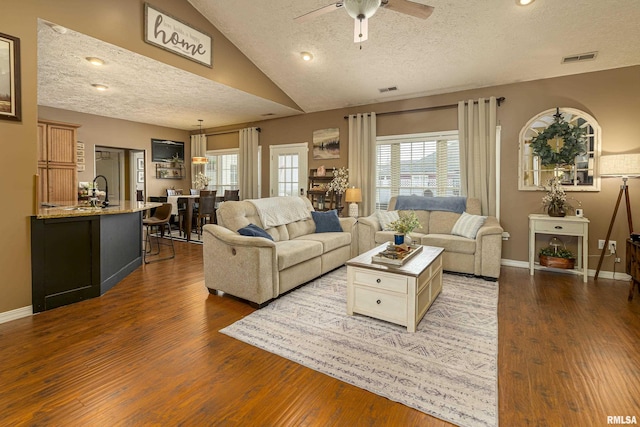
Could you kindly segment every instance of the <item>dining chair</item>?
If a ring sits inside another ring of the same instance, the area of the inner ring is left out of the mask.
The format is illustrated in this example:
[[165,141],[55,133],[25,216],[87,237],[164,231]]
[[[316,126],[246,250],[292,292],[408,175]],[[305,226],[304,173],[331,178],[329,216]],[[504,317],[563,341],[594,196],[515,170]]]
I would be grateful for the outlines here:
[[186,227],[189,225],[185,224],[186,209],[187,211],[188,201],[186,197],[178,197],[176,201],[178,213],[178,222],[179,234],[181,237],[186,234]]
[[167,196],[176,196],[177,194],[176,195],[176,190],[174,189],[166,189]]
[[[145,245],[143,255],[144,264],[174,258],[175,256],[175,250],[171,231],[170,222],[172,207],[171,203],[165,203],[156,209],[154,215],[148,218],[143,218],[143,227],[144,225],[146,230]],[[171,255],[169,256],[153,259],[153,256],[160,255],[162,245],[171,247]],[[151,238],[151,236],[155,226],[156,230],[155,238],[157,246],[157,251],[153,252]],[[165,231],[165,227],[169,235],[168,237],[169,243],[162,242]],[[151,255],[152,259],[148,259]]]
[[190,189],[190,195],[198,195],[200,190],[196,189]]
[[136,201],[144,201],[143,190],[136,190]]
[[239,190],[225,190],[224,195],[224,201],[239,201]]
[[202,232],[203,225],[207,223],[207,219],[209,219],[209,223],[215,223],[215,201],[216,197],[215,195],[216,191],[211,191],[210,194],[203,196],[201,195],[199,199],[199,204],[198,208],[197,217],[196,231],[199,239]]

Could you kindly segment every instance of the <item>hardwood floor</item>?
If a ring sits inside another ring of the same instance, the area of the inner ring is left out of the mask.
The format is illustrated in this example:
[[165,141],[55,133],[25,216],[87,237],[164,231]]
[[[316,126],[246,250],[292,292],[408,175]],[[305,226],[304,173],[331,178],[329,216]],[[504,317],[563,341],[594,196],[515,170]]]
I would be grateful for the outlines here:
[[[79,426],[149,425],[298,426],[445,426],[449,424],[220,334],[218,330],[251,313],[254,308],[233,298],[209,295],[203,284],[202,246],[177,242],[175,259],[142,266],[104,296],[0,325],[0,425]],[[640,297],[627,301],[628,283],[601,279],[584,284],[578,276],[539,272],[531,279],[527,269],[504,267],[500,280],[499,323],[499,409],[501,426],[607,426],[607,416],[636,416],[640,423]]]

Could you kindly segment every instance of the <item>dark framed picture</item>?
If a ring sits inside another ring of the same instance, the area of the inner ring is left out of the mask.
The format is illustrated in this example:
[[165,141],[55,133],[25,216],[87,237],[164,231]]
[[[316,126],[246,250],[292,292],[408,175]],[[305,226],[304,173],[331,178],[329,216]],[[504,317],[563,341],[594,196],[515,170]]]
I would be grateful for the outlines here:
[[139,183],[143,183],[144,181],[144,171],[138,171],[137,174],[137,182]]
[[21,107],[20,66],[20,46],[19,39],[2,33],[0,33],[0,119],[21,121]]
[[180,161],[184,161],[184,143],[176,141],[155,139],[151,139],[152,158],[152,162],[169,162],[173,159],[179,159]]
[[144,170],[144,158],[138,158],[137,161],[137,169],[140,170]]

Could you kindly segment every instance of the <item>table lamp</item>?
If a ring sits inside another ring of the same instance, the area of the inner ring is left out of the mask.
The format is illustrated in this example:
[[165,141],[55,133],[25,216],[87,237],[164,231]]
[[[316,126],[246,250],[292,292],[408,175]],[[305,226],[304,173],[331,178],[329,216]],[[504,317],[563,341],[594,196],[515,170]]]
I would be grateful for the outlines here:
[[350,203],[349,208],[349,216],[352,217],[357,218],[359,213],[359,209],[357,203],[362,202],[362,198],[361,189],[353,187],[346,190],[345,202]]
[[594,279],[597,279],[600,271],[606,249],[608,246],[611,233],[623,194],[625,195],[625,199],[629,231],[630,235],[633,231],[631,209],[627,181],[629,177],[636,178],[640,177],[640,154],[618,154],[616,155],[603,155],[600,159],[600,176],[604,178],[613,177],[622,178],[622,182],[605,241],[604,248],[601,253]]

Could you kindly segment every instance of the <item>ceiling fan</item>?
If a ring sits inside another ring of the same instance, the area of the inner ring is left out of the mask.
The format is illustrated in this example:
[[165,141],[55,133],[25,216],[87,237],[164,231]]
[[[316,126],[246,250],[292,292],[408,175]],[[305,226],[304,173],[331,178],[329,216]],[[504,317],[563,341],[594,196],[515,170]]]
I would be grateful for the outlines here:
[[296,22],[305,22],[319,16],[343,7],[347,12],[355,20],[354,31],[354,42],[358,43],[367,40],[368,36],[368,19],[374,15],[378,9],[382,7],[397,12],[423,19],[427,19],[432,13],[434,9],[433,7],[413,2],[409,0],[340,0],[335,3],[328,5],[295,18]]

